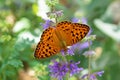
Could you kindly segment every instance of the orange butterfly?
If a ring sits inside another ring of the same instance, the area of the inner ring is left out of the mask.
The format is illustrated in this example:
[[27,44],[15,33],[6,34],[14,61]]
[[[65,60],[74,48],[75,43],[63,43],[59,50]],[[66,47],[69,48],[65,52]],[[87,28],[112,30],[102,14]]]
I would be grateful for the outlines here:
[[44,31],[42,35],[41,36],[40,42],[39,42],[35,51],[34,56],[39,59],[42,58],[50,57],[51,56],[55,54],[56,54],[62,50],[66,50],[68,45],[69,46],[70,46],[76,43],[85,37],[86,35],[89,31],[90,30],[89,26],[85,25],[86,24],[72,23],[67,21],[63,21],[63,22],[58,23],[55,28],[51,27],[50,27]]

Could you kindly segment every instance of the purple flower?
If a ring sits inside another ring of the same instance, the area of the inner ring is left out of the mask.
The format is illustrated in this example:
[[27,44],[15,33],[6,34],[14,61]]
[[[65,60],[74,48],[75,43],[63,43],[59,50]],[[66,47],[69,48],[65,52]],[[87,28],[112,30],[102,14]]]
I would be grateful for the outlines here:
[[74,63],[72,62],[74,61],[70,61],[69,68],[70,72],[70,76],[74,76],[73,75],[78,73],[84,69],[82,68],[80,68],[79,69],[78,64],[80,64],[80,62]]
[[46,23],[42,24],[44,30],[51,26],[53,25],[51,24],[55,23],[50,20],[45,20],[45,22]]
[[72,49],[68,49],[67,52],[68,54],[72,56],[73,54],[74,56],[74,51]]
[[[79,52],[80,52],[85,49],[89,47],[88,40],[87,42],[81,43],[79,42],[73,45],[69,48],[68,47],[67,54],[72,56],[72,54],[73,56],[76,50]],[[63,51],[60,52],[65,55],[65,52]],[[90,46],[92,43],[93,42],[90,42]]]
[[55,12],[58,17],[62,16],[63,14],[63,10],[60,10]]
[[59,10],[59,11],[48,12],[47,15],[49,17],[53,16],[56,17],[61,17],[63,14],[63,10]]
[[78,18],[72,18],[72,22],[75,23],[79,22],[80,19]]
[[74,17],[73,19],[72,17],[72,22],[74,23],[78,23],[79,22],[83,24],[87,24],[87,18],[83,17],[79,19],[79,18]]
[[70,48],[68,48],[67,51],[62,50],[60,51],[62,55],[62,56],[71,55],[71,56],[74,55],[74,50]]
[[80,62],[74,63],[73,61],[67,62],[61,62],[53,61],[53,65],[49,65],[50,73],[51,71],[51,76],[58,79],[59,80],[63,80],[63,77],[65,77],[67,73],[71,73],[69,75],[71,76],[78,73],[83,70],[83,68],[79,68],[78,65],[79,63],[80,65]]
[[[100,76],[101,77],[104,72],[105,71],[98,71],[100,72],[96,72],[92,74],[91,73],[89,80],[97,80],[97,77],[95,76]],[[88,74],[86,74],[82,76],[82,79],[84,79],[88,77]]]
[[82,17],[80,22],[82,22],[82,24],[87,24],[87,18],[83,17]]
[[[86,42],[81,43],[79,42],[70,47],[74,50],[77,50],[75,49],[80,50],[81,50],[85,49],[89,47],[89,45],[88,41]],[[90,42],[90,46],[92,43],[93,42]]]
[[98,71],[100,72],[96,72],[95,74],[101,77],[104,72],[105,71]]
[[55,60],[53,65],[49,65],[50,73],[51,71],[51,76],[58,79],[59,80],[63,80],[61,79],[65,76],[69,69],[68,70],[67,63],[60,63],[56,61]]
[[59,51],[61,52],[62,56],[65,56],[65,51],[63,50]]

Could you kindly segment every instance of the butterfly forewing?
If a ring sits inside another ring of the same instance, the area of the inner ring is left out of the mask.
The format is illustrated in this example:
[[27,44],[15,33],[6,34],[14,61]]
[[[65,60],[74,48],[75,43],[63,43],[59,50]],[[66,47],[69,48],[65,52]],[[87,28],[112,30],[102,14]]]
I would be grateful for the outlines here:
[[50,41],[51,40],[54,30],[54,28],[50,27],[44,31],[43,32],[41,36],[40,42],[41,41],[47,41],[45,40]]
[[49,28],[45,30],[41,36],[40,42],[38,43],[35,51],[34,56],[39,59],[42,58],[50,57],[51,56],[58,53],[60,50],[59,44],[57,43],[59,43],[56,37],[54,32],[54,28],[49,27]]

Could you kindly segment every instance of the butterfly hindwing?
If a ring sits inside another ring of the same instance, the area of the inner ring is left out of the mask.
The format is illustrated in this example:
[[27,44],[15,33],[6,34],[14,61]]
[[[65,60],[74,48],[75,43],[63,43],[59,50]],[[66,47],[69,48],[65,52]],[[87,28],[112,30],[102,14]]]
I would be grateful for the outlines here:
[[39,42],[35,51],[34,56],[39,59],[42,58],[44,58],[49,57],[59,52],[60,50],[60,49],[56,47],[51,45],[50,43],[46,42]]
[[54,32],[54,28],[50,27],[49,28],[45,30],[41,36],[40,42],[38,43],[35,51],[34,56],[39,59],[40,58],[44,58],[49,57],[59,52],[60,50],[59,43],[58,45],[59,42],[57,40]]

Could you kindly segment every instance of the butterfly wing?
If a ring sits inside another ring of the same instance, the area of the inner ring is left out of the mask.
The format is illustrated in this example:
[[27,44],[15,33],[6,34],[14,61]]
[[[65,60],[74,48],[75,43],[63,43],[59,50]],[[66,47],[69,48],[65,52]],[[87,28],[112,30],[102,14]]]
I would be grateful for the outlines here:
[[50,27],[45,30],[43,32],[40,39],[41,43],[43,41],[47,41],[45,40],[50,41],[51,40],[50,37],[51,39],[54,31],[54,28],[52,27]]
[[76,43],[81,40],[86,36],[90,29],[88,25],[76,23],[72,23],[71,27],[72,27],[70,35],[71,35],[71,41],[72,39],[71,45]]
[[40,42],[38,43],[35,51],[34,56],[39,59],[42,58],[50,57],[51,56],[59,52],[60,50],[59,44],[57,43],[59,43],[56,36],[54,32],[54,28],[49,27],[49,28],[45,30],[41,36]]
[[36,49],[34,55],[36,59],[37,57],[37,59],[49,57],[59,52],[61,50],[59,48],[52,45],[48,42],[39,42]]
[[58,38],[60,35],[61,41],[61,42],[65,42],[66,43],[66,47],[67,46],[71,45],[71,37],[70,33],[72,28],[71,27],[72,23],[67,21],[63,21],[63,22],[58,23],[56,27],[57,30],[59,34]]
[[61,36],[62,40],[64,40],[66,42],[67,46],[70,46],[76,43],[85,37],[87,33],[88,33],[90,28],[88,28],[90,27],[84,24],[74,23],[73,23],[66,21],[64,21],[57,24],[57,31],[59,31],[59,32],[62,37]]

